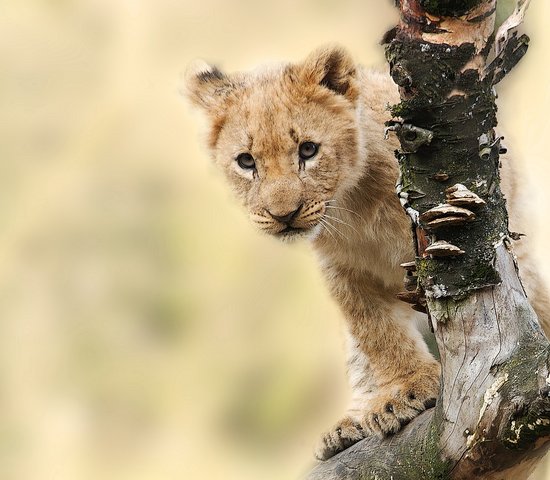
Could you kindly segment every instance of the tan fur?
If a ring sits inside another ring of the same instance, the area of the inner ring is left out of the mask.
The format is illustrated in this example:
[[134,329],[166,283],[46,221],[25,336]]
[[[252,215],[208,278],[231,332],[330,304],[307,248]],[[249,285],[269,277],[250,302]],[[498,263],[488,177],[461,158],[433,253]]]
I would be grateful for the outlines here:
[[[393,153],[397,146],[394,140],[383,140],[383,124],[388,118],[387,105],[399,102],[396,88],[387,74],[357,67],[343,49],[333,47],[318,50],[300,64],[284,65],[249,73],[228,76],[205,64],[192,69],[187,77],[188,96],[197,105],[205,109],[211,121],[209,144],[213,156],[259,229],[288,241],[304,235],[311,241],[330,289],[346,318],[348,345],[348,371],[353,394],[349,411],[322,439],[316,453],[319,459],[326,459],[368,434],[384,435],[394,432],[432,403],[438,395],[440,367],[429,352],[412,319],[412,311],[394,298],[402,288],[403,273],[398,264],[414,259],[409,222],[397,199],[395,189],[398,167]],[[318,154],[311,159],[299,162],[298,145],[307,141],[319,143]],[[235,159],[242,153],[250,153],[255,160],[255,170],[243,170]],[[547,301],[530,268],[527,289],[537,290],[540,307]],[[276,220],[290,212],[296,212],[290,224]],[[288,225],[299,230],[287,230]]]

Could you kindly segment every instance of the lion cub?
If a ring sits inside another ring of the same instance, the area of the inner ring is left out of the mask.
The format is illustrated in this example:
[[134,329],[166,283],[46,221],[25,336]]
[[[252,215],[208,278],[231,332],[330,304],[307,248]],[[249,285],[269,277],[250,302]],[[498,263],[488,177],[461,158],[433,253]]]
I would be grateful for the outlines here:
[[400,100],[390,76],[357,67],[346,51],[336,46],[315,51],[305,61],[246,73],[228,75],[206,64],[195,66],[187,76],[187,93],[192,102],[206,112],[210,121],[209,147],[216,162],[225,173],[230,184],[242,201],[253,223],[261,230],[286,241],[304,237],[310,241],[330,289],[346,318],[348,351],[347,365],[352,391],[351,405],[342,419],[322,437],[315,455],[323,461],[368,435],[384,436],[395,431],[434,403],[439,391],[440,366],[430,353],[412,318],[413,311],[394,297],[402,289],[403,271],[399,265],[414,258],[409,222],[394,192],[399,170],[394,155],[397,143],[383,138],[383,124],[390,117],[385,107]]

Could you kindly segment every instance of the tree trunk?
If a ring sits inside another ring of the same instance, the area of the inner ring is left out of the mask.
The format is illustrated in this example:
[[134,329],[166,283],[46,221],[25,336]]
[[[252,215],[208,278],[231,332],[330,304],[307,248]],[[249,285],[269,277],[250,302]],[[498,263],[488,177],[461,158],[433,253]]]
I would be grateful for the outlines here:
[[[386,51],[393,79],[400,86],[401,104],[391,107],[395,120],[387,124],[400,140],[402,150],[396,153],[402,174],[397,190],[403,205],[411,217],[417,249],[416,268],[420,293],[424,294],[417,308],[427,307],[442,360],[442,387],[436,407],[418,417],[399,433],[382,441],[369,437],[314,469],[309,479],[526,479],[550,445],[550,348],[524,292],[512,252],[505,201],[500,191],[499,164],[500,139],[495,136],[496,116],[494,85],[514,66],[527,49],[528,38],[507,35],[520,21],[528,1],[520,0],[517,11],[494,37],[496,0],[400,0],[401,24],[386,35]],[[495,42],[497,54],[491,64],[486,61]]]

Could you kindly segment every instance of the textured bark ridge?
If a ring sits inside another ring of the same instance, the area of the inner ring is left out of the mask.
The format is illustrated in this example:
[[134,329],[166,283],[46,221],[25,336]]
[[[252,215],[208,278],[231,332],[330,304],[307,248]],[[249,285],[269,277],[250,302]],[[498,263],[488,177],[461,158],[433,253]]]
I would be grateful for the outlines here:
[[[330,460],[317,465],[308,479],[519,479],[526,478],[550,445],[550,350],[520,282],[511,248],[505,200],[500,190],[499,167],[500,139],[495,135],[496,115],[494,85],[516,64],[527,49],[528,37],[493,31],[497,0],[400,0],[401,24],[386,35],[386,53],[393,79],[400,86],[401,103],[392,107],[393,120],[387,123],[387,134],[397,134],[402,148],[395,153],[402,170],[397,192],[412,221],[417,250],[416,264],[404,264],[409,276],[417,275],[421,296],[416,308],[428,310],[441,356],[443,375],[438,406],[416,418],[399,433],[384,440],[367,438]],[[495,38],[502,39],[496,57],[488,63]]]

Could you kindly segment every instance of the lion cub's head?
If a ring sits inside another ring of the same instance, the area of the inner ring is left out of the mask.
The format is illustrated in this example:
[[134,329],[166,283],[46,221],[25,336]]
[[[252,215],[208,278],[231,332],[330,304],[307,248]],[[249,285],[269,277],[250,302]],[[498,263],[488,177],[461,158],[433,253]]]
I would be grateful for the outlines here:
[[187,93],[193,103],[205,110],[210,121],[209,146],[217,163],[222,167],[230,183],[244,203],[252,220],[261,230],[284,239],[294,238],[302,234],[315,234],[320,231],[327,204],[345,194],[356,182],[362,167],[358,153],[358,134],[356,124],[356,107],[358,92],[355,64],[345,50],[334,47],[319,50],[310,55],[304,62],[246,73],[226,75],[214,67],[204,64],[194,67],[187,76]]

